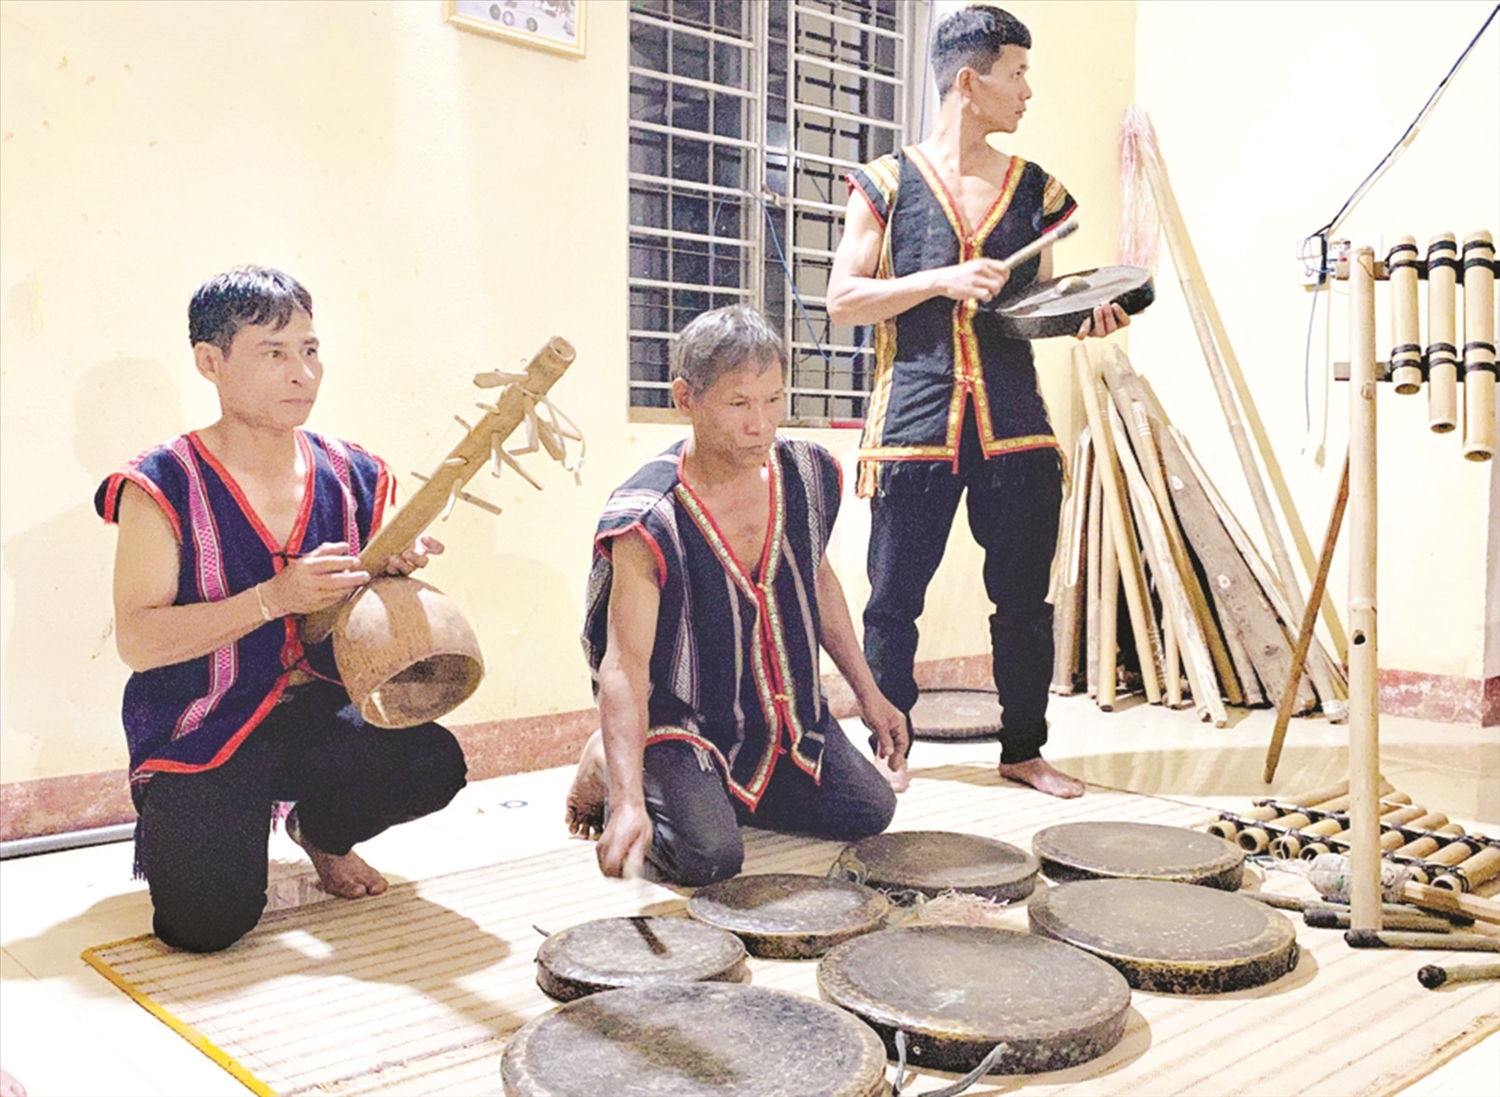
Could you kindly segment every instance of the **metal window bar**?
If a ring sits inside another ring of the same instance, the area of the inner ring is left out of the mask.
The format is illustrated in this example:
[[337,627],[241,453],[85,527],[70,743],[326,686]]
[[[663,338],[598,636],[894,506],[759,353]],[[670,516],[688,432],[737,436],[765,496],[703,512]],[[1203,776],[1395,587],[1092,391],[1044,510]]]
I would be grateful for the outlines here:
[[[672,279],[630,277],[632,317],[660,327],[630,326],[632,405],[667,407],[666,348],[695,310],[739,299],[760,308],[785,335],[792,356],[789,420],[810,425],[862,417],[871,379],[872,354],[868,329],[837,328],[826,314],[826,281],[844,207],[841,180],[847,171],[903,142],[910,106],[911,30],[917,5],[894,0],[774,0],[740,7],[740,0],[700,0],[691,4],[631,5],[632,39],[639,26],[654,36],[647,47],[671,69],[691,66],[696,76],[631,63],[632,96],[650,97],[651,115],[666,119],[682,103],[674,86],[708,96],[703,130],[632,118],[631,133],[670,143],[680,139],[701,143],[694,154],[707,157],[710,182],[630,170],[632,247],[645,249],[647,267]],[[736,136],[717,135],[715,116],[725,94],[743,105]],[[724,168],[739,175],[743,188],[718,181],[718,154],[745,156]],[[709,280],[703,284],[680,280],[679,257]],[[709,203],[706,232],[674,227],[680,216],[702,225],[704,202]],[[720,14],[732,21],[748,17],[743,38],[724,30]],[[738,218],[725,236],[718,227],[726,209]],[[735,50],[737,61],[720,67],[719,47]],[[715,77],[730,73],[733,84],[701,79],[704,68]],[[721,283],[737,267],[739,285]],[[810,135],[815,147],[800,147]]]

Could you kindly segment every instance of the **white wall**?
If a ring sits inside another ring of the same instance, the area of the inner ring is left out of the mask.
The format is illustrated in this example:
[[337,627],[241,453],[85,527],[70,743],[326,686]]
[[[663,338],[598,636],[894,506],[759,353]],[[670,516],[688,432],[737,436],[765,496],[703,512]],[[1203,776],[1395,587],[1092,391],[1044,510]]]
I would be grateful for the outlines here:
[[[1409,3],[1185,4],[1145,0],[1137,5],[1136,99],[1150,112],[1192,240],[1310,542],[1320,545],[1347,438],[1347,386],[1328,382],[1331,360],[1348,360],[1344,284],[1320,299],[1311,357],[1312,432],[1304,430],[1303,366],[1312,296],[1298,283],[1297,242],[1326,222],[1399,136],[1490,12],[1489,2]],[[1428,432],[1425,395],[1399,398],[1385,385],[1379,395],[1380,666],[1474,679],[1500,672],[1495,656],[1485,668],[1486,560],[1497,534],[1492,465],[1463,461],[1458,435]],[[1385,241],[1410,232],[1424,249],[1430,234],[1500,228],[1500,26],[1491,27],[1415,142],[1344,224],[1341,235]],[[1254,512],[1168,259],[1157,277],[1159,301],[1132,329],[1131,359],[1151,380],[1245,523],[1258,533]],[[1346,547],[1341,545],[1329,587],[1341,612],[1346,599]],[[1378,356],[1388,358],[1390,339],[1384,287],[1378,287]],[[1497,630],[1496,578],[1490,578],[1489,629]]]

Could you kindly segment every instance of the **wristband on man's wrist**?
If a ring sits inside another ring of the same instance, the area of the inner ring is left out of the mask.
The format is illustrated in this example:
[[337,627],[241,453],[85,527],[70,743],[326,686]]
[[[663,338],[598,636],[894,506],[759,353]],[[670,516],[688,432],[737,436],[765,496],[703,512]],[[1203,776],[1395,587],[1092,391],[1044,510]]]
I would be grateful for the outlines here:
[[253,588],[260,613],[264,621],[269,622],[275,620],[276,616],[272,614],[264,601],[262,593],[262,586],[265,584],[258,584]]

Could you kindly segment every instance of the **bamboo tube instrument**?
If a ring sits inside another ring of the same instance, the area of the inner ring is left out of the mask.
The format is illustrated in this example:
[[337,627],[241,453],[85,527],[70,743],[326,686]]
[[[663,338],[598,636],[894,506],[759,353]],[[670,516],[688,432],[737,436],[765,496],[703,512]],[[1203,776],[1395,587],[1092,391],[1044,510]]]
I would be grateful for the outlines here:
[[1465,426],[1464,457],[1472,461],[1486,461],[1493,457],[1496,446],[1496,366],[1494,299],[1494,240],[1488,231],[1478,231],[1466,237],[1463,245],[1464,309]]
[[1349,350],[1350,356],[1350,448],[1349,681],[1349,701],[1351,916],[1355,931],[1381,930],[1381,868],[1377,789],[1379,761],[1376,609],[1377,605],[1377,488],[1374,257],[1370,247],[1357,248],[1350,260]]
[[1428,286],[1428,336],[1427,351],[1429,390],[1429,427],[1435,433],[1451,433],[1457,426],[1457,368],[1459,361],[1456,339],[1456,278],[1458,267],[1456,242],[1453,233],[1441,233],[1430,238],[1427,254]]
[[1411,235],[1399,237],[1387,255],[1386,267],[1390,288],[1392,331],[1390,362],[1395,392],[1404,395],[1416,394],[1422,383],[1422,347],[1420,343],[1418,308],[1418,270],[1421,265],[1415,240]]

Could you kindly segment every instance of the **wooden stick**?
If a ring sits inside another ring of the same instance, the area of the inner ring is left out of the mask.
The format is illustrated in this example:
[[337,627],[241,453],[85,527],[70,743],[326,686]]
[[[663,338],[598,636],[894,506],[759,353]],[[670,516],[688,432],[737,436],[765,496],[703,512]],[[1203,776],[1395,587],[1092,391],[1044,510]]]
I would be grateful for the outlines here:
[[1175,514],[1157,441],[1165,417],[1122,351],[1111,345],[1105,354],[1104,377],[1123,419],[1134,428],[1136,457],[1163,519],[1173,563],[1200,635],[1207,646],[1223,694],[1230,704],[1243,703],[1233,666],[1188,554],[1179,517]]
[[1347,450],[1336,496],[1328,522],[1317,571],[1303,615],[1292,657],[1292,671],[1278,704],[1276,721],[1268,748],[1263,773],[1263,780],[1268,784],[1274,778],[1297,697],[1297,686],[1307,660],[1317,616],[1317,607],[1321,602],[1339,535],[1349,494],[1350,463]]
[[1086,686],[1089,697],[1097,697],[1098,688],[1100,631],[1099,620],[1101,597],[1102,545],[1108,523],[1102,520],[1102,485],[1096,457],[1091,463],[1088,502],[1087,531],[1088,545],[1086,612],[1086,634],[1083,659],[1086,669]]
[[[1278,620],[1277,631],[1285,633],[1287,667],[1294,638],[1288,634],[1296,621],[1270,569],[1197,459],[1185,436],[1174,426],[1168,432],[1242,559],[1253,575],[1260,594],[1271,607]],[[1347,691],[1340,671],[1314,636],[1309,661],[1321,661],[1337,698],[1347,697]],[[1285,680],[1283,676],[1265,674],[1269,669],[1258,659],[1256,665],[1272,694],[1279,696]],[[1324,697],[1322,706],[1331,719],[1342,719],[1345,711],[1341,701]],[[1307,707],[1312,707],[1313,697],[1311,689],[1306,692]],[[1299,694],[1299,707],[1304,695]]]
[[[1215,727],[1227,727],[1227,715],[1206,643],[1197,626],[1180,577],[1173,562],[1164,521],[1133,457],[1126,446],[1119,451],[1120,461],[1136,511],[1140,516],[1165,616],[1169,616],[1177,635],[1185,668],[1192,684],[1195,701],[1201,718],[1212,721]],[[1127,432],[1113,404],[1110,408],[1112,426],[1121,436]],[[1177,673],[1176,665],[1169,659],[1167,669],[1172,676]]]
[[1492,963],[1465,965],[1427,965],[1418,970],[1417,977],[1422,986],[1432,990],[1451,983],[1500,980],[1500,962]]
[[[1282,534],[1249,442],[1239,408],[1205,308],[1206,290],[1200,290],[1191,272],[1194,263],[1184,221],[1154,142],[1142,142],[1140,161],[1156,201],[1166,239],[1199,343],[1256,509],[1272,553],[1283,594],[1291,608],[1292,619],[1301,619],[1303,604],[1300,590]],[[1332,698],[1332,688],[1319,669],[1313,676],[1321,697]],[[1268,466],[1273,462],[1270,454],[1266,455]]]
[[[1448,933],[1432,934],[1417,932],[1366,930],[1351,928],[1344,934],[1349,947],[1360,948],[1435,949],[1461,951],[1500,952],[1500,938],[1476,933]],[[1381,913],[1377,906],[1377,916]]]
[[1377,625],[1377,488],[1374,266],[1373,250],[1364,246],[1351,256],[1349,286],[1350,418],[1350,546],[1348,619],[1350,628],[1349,684],[1350,828],[1350,898],[1354,932],[1381,929],[1381,866],[1377,792],[1379,748]]
[[[561,337],[554,337],[534,356],[526,368],[524,381],[505,388],[494,406],[454,448],[424,485],[418,489],[387,523],[378,530],[360,554],[360,568],[375,574],[383,572],[386,559],[405,550],[441,515],[461,486],[489,463],[494,446],[501,444],[524,420],[534,401],[547,393],[575,359],[574,347]],[[329,635],[344,605],[340,603],[303,619],[302,634],[305,642],[314,643]]]
[[1039,236],[1031,242],[999,261],[1002,268],[1010,270],[1038,254],[1047,247],[1066,237],[1078,229],[1080,223],[1075,217],[1061,223]]
[[1401,899],[1426,909],[1467,916],[1476,920],[1492,924],[1500,924],[1500,903],[1488,898],[1441,889],[1427,885],[1410,882],[1402,886]]
[[1097,617],[1096,688],[1096,701],[1100,709],[1107,712],[1113,711],[1116,698],[1118,618],[1118,598],[1120,587],[1119,557],[1114,543],[1113,524],[1107,517],[1101,520],[1101,571],[1099,605]]
[[[1095,446],[1096,462],[1102,480],[1105,508],[1121,567],[1127,604],[1137,649],[1145,693],[1149,703],[1161,703],[1159,668],[1161,657],[1160,646],[1149,611],[1144,579],[1133,533],[1128,526],[1125,513],[1125,488],[1099,399],[1099,378],[1082,344],[1073,347],[1073,361]],[[1114,637],[1105,633],[1101,621],[1101,648],[1111,644]],[[1102,677],[1099,686],[1101,692],[1105,686]]]
[[1076,682],[1083,586],[1084,527],[1089,485],[1090,438],[1086,427],[1080,433],[1075,449],[1073,481],[1067,502],[1060,515],[1060,549],[1054,585],[1054,663],[1051,692],[1062,695],[1071,695],[1076,692]]

